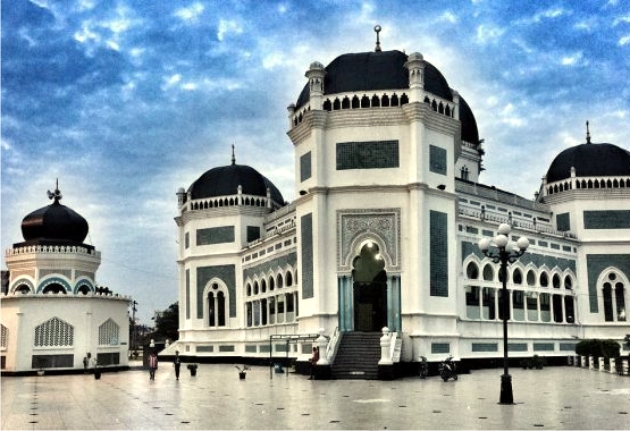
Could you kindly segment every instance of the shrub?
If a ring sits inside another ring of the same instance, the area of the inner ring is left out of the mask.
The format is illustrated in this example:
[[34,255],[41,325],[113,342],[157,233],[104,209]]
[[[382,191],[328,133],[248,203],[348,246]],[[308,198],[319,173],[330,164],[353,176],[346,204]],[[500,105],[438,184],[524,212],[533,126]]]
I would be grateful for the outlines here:
[[578,343],[575,348],[576,355],[585,356],[602,357],[609,358],[613,357],[615,358],[620,356],[620,344],[613,340],[588,339],[590,340],[584,340]]

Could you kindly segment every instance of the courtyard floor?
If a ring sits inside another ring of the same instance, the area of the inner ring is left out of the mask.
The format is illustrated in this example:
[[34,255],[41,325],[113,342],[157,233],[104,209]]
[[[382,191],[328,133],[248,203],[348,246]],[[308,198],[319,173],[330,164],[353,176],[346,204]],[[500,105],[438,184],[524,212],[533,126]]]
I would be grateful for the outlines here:
[[3,377],[1,381],[1,426],[3,430],[78,429],[198,430],[213,429],[345,429],[479,429],[630,429],[630,378],[576,367],[548,367],[542,370],[511,369],[515,405],[498,405],[501,369],[476,370],[460,376],[459,380],[444,382],[436,375],[421,381],[418,377],[387,381],[335,380],[327,381],[311,381],[305,376],[293,374],[271,374],[268,367],[250,367],[245,380],[240,380],[233,364],[200,364],[197,375],[193,378],[183,364],[179,382],[175,378],[172,364],[161,363],[155,381],[150,381],[148,371],[137,368],[126,372],[104,373],[99,381],[90,374],[53,376]]

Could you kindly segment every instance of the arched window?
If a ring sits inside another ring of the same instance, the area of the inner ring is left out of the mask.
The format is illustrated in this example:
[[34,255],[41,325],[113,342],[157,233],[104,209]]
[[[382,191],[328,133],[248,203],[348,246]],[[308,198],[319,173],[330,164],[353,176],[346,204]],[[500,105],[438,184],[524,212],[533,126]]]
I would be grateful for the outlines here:
[[558,274],[554,274],[552,278],[552,283],[554,288],[559,289],[561,284],[561,280],[559,275]]
[[333,110],[339,110],[341,107],[341,103],[339,99],[337,98],[336,98],[333,103]]
[[90,291],[89,287],[85,285],[81,285],[83,286],[79,287],[78,292],[79,293],[83,295],[87,295]]
[[370,106],[370,100],[368,96],[364,95],[361,100],[361,108],[369,108]]
[[251,284],[248,283],[246,289],[247,293],[246,294],[247,296],[251,296],[252,294],[252,289]]
[[117,324],[110,318],[99,327],[99,345],[118,345],[119,341],[119,325]]
[[342,109],[349,109],[350,107],[350,101],[348,97],[346,95],[342,101]]
[[494,268],[489,264],[488,264],[484,266],[483,273],[483,279],[486,281],[494,281]]
[[573,285],[573,282],[571,277],[570,276],[566,276],[564,279],[564,283],[565,289],[569,289],[568,290],[572,289]]
[[278,274],[277,278],[276,279],[277,288],[280,289],[283,287],[283,279],[281,274]]
[[253,294],[256,295],[260,294],[259,293],[259,285],[257,281],[255,282],[254,283]]
[[371,102],[371,106],[374,107],[380,107],[380,100],[377,95],[373,95]]
[[466,272],[467,278],[472,279],[478,279],[479,277],[479,270],[477,264],[473,262],[470,262],[466,268]]
[[207,300],[208,308],[207,306],[208,326],[211,327],[222,327],[226,326],[226,295],[223,288],[220,287],[217,283],[213,283],[208,293]]
[[360,107],[360,102],[358,97],[356,96],[354,96],[352,100],[352,109],[356,109]]
[[28,285],[24,284],[20,284],[15,290],[15,293],[23,294],[27,294],[30,293],[30,289]]
[[529,270],[527,274],[527,284],[530,286],[535,286],[536,284],[536,276],[534,271],[533,270]]
[[266,293],[267,289],[266,279],[262,279],[261,282],[261,293]]
[[64,287],[57,283],[52,283],[44,288],[42,292],[44,294],[66,294],[66,291]]
[[522,284],[523,280],[523,278],[522,273],[520,269],[517,268],[513,271],[512,276],[512,280],[514,284],[518,284],[518,285]]
[[53,318],[35,327],[35,334],[34,343],[35,347],[42,347],[73,346],[74,327],[66,322],[54,316]]
[[548,275],[547,273],[543,271],[540,275],[540,285],[543,287],[548,287],[549,283]]
[[288,271],[285,276],[286,282],[286,287],[291,287],[293,284],[293,280],[292,275],[290,271]]
[[610,283],[606,282],[603,286],[603,295],[604,311],[604,315],[605,321],[614,321],[613,305],[612,292],[612,287]]
[[275,282],[273,277],[270,277],[269,280],[269,290],[272,291],[275,289]]
[[382,97],[382,101],[381,106],[384,107],[388,107],[390,106],[390,102],[389,98],[385,93]]

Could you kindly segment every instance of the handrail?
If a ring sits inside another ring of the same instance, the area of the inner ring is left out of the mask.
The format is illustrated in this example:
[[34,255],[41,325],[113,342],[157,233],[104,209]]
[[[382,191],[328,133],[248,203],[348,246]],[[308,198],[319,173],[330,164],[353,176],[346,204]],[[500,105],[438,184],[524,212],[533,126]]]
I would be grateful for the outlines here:
[[327,345],[326,352],[326,358],[329,363],[332,363],[336,352],[340,334],[337,327],[336,326],[333,335],[331,336]]

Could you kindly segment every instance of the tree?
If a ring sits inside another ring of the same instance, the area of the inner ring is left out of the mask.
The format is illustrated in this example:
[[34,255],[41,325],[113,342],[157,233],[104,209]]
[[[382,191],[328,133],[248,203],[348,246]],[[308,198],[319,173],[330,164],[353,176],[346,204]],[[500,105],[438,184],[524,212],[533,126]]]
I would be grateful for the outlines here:
[[155,330],[153,333],[154,338],[163,338],[171,340],[169,341],[174,341],[178,339],[179,309],[178,301],[169,306],[166,310],[156,313],[155,322]]

